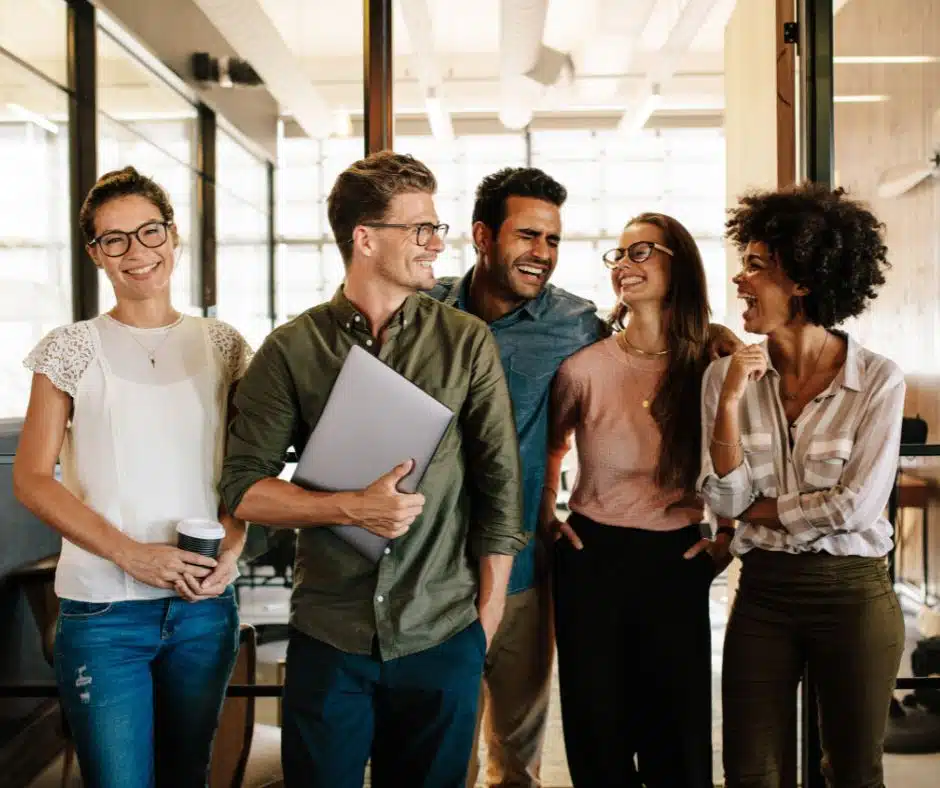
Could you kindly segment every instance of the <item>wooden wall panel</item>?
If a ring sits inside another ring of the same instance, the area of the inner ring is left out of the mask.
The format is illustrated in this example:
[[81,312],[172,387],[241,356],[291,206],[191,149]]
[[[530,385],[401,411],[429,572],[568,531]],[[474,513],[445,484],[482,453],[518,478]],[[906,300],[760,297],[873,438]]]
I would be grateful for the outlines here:
[[[868,313],[846,327],[865,345],[896,360],[908,374],[907,414],[921,414],[929,423],[931,442],[940,443],[940,180],[929,180],[899,199],[883,199],[876,196],[876,184],[881,171],[894,165],[928,158],[931,115],[940,108],[940,63],[901,65],[891,64],[835,65],[835,95],[872,95],[889,97],[881,103],[837,103],[835,114],[836,182],[855,195],[868,201],[876,214],[885,224],[892,268],[887,275],[888,280]],[[940,57],[940,0],[853,0],[836,16],[834,45],[836,56],[925,55]],[[920,572],[919,541],[912,521],[905,530],[907,538],[901,561],[905,574]],[[930,528],[934,535],[931,556],[934,581],[940,589],[940,531]],[[940,512],[934,512],[932,520],[940,527]]]

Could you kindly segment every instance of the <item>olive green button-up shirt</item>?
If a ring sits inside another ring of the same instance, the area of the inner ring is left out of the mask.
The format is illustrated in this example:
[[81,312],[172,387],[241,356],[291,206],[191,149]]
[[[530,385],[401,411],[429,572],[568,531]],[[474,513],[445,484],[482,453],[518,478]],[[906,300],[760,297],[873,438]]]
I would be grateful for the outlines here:
[[339,289],[331,301],[313,308],[277,329],[264,341],[235,392],[236,415],[231,428],[219,489],[229,511],[235,511],[246,491],[258,481],[281,474],[286,450],[292,446],[301,451],[321,415],[337,375],[353,343],[360,345],[456,413],[418,489],[426,498],[424,509],[407,533],[393,541],[379,564],[373,564],[324,526],[299,529],[290,622],[301,631],[348,653],[371,654],[375,637],[382,659],[397,658],[438,645],[475,621],[479,557],[491,554],[515,555],[527,542],[522,528],[521,477],[517,437],[508,390],[496,344],[484,322],[418,293],[409,297],[390,322],[380,349],[364,317]]

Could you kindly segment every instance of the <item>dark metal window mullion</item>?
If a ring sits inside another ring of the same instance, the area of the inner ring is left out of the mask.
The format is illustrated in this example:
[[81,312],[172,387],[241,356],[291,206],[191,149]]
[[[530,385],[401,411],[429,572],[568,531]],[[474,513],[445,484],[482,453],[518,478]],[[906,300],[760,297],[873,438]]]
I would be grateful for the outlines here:
[[199,273],[201,288],[201,307],[205,316],[214,317],[216,313],[217,293],[216,150],[217,124],[215,112],[202,102],[198,107],[197,154],[197,168],[199,175],[197,198],[197,212],[200,222],[200,238]]
[[98,314],[99,295],[97,269],[87,254],[78,218],[81,205],[97,179],[96,23],[94,6],[87,0],[69,0],[67,14],[67,66],[69,99],[69,146],[72,309],[74,320],[90,319]]

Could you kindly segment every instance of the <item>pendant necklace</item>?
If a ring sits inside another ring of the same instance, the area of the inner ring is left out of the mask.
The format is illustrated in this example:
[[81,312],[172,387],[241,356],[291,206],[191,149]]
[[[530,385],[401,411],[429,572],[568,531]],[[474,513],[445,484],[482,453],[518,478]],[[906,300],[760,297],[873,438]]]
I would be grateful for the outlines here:
[[[667,354],[669,350],[652,353],[645,352],[633,347],[625,337],[625,331],[621,331],[617,336],[617,341],[624,353],[629,357],[629,353],[628,348],[632,348],[643,355],[660,356]],[[628,359],[627,364],[635,384],[639,389],[639,378],[632,364]],[[648,396],[642,399],[641,403],[643,408],[648,410],[651,403],[652,391]]]
[[819,352],[816,357],[811,373],[804,381],[795,392],[789,393],[785,392],[781,395],[783,400],[791,402],[797,400],[807,384],[815,374],[820,360],[829,338],[829,332],[827,331],[824,341]]
[[110,315],[107,315],[115,322],[126,329],[128,334],[133,341],[145,351],[152,368],[155,368],[155,357],[158,350],[167,339],[173,329],[182,322],[182,315],[174,322],[167,326],[163,336],[157,344],[152,348],[149,347],[139,340],[131,327],[117,320]]

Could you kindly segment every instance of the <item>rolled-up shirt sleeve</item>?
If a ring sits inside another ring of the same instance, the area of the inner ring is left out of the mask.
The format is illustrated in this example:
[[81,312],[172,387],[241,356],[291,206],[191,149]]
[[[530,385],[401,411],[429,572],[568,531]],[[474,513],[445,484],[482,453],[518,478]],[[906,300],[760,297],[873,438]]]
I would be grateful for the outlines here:
[[867,529],[884,511],[896,478],[903,411],[906,388],[902,373],[895,367],[884,386],[872,396],[856,432],[849,457],[845,463],[839,483],[831,488],[809,492],[796,491],[783,494],[777,499],[778,519],[797,543],[808,543],[833,533]]
[[219,490],[228,511],[235,512],[245,493],[258,481],[278,476],[284,468],[286,451],[292,445],[299,412],[295,391],[286,362],[278,345],[269,338],[254,356],[237,387],[234,399],[235,415],[230,428],[225,459],[223,464]]
[[733,519],[747,509],[757,498],[746,453],[741,464],[724,476],[717,475],[713,467],[710,450],[720,394],[731,358],[724,358],[712,363],[707,370],[703,379],[701,398],[702,434],[701,469],[697,487],[709,509],[719,516]]
[[471,503],[470,550],[477,558],[494,554],[515,555],[525,547],[528,540],[523,528],[522,503],[522,476],[517,434],[509,392],[496,344],[489,331],[481,329],[479,343],[475,349],[468,395],[460,416],[463,440],[467,459],[467,471]]

